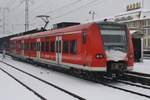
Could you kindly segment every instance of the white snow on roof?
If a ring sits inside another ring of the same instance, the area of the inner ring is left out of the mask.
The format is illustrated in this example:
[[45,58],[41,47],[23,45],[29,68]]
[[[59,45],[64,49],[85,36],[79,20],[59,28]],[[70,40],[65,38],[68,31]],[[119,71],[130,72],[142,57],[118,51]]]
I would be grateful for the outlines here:
[[150,9],[136,9],[138,10],[127,11],[117,14],[115,17],[126,15],[139,12],[145,13],[150,12]]

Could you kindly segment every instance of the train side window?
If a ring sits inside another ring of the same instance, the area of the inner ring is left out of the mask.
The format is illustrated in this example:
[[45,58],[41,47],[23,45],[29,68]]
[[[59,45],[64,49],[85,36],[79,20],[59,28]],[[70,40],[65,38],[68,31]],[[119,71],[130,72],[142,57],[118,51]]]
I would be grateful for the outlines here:
[[69,47],[68,43],[69,45],[68,41],[63,41],[63,53],[68,53],[69,49],[68,51]]
[[51,52],[55,52],[55,42],[51,42]]
[[30,47],[28,42],[27,45],[27,50],[30,50]]
[[24,43],[22,43],[22,50],[24,50]]
[[38,42],[38,50],[41,51],[41,42]]
[[33,50],[36,51],[36,43],[34,41],[33,46]]
[[37,47],[38,43],[36,41],[35,46],[36,51],[38,51],[38,45]]
[[45,50],[45,43],[43,41],[41,44],[41,51],[44,52]]
[[47,53],[49,50],[49,42],[47,41],[45,45],[46,48],[45,49]]
[[32,43],[30,43],[30,50],[32,50]]
[[87,32],[83,32],[82,35],[82,43],[85,44],[87,39]]
[[27,50],[27,43],[25,43],[25,50]]
[[71,40],[70,43],[70,53],[72,54],[76,54],[77,52],[77,41],[75,40]]

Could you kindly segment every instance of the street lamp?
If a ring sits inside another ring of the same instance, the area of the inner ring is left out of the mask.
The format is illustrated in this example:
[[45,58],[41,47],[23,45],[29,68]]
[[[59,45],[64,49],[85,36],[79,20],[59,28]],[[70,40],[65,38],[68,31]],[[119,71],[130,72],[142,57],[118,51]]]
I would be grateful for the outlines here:
[[89,13],[92,17],[93,22],[94,21],[95,15],[96,14],[95,11],[91,11],[93,10],[89,11]]

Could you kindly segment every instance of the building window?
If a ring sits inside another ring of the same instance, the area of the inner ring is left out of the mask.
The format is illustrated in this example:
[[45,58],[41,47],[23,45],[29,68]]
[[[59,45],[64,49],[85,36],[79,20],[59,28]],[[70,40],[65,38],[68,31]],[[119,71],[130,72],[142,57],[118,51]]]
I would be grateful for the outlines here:
[[148,21],[148,25],[150,25],[150,18]]
[[133,22],[133,27],[136,27],[136,21]]
[[150,35],[150,29],[149,27],[148,32],[147,30],[149,37]]
[[69,49],[68,51],[69,47],[68,43],[69,45],[68,41],[63,41],[63,53],[68,53]]
[[70,43],[70,53],[72,54],[76,54],[77,52],[77,41],[75,40],[71,40]]
[[145,30],[144,28],[143,33],[146,34],[146,29]]
[[146,20],[143,21],[144,26],[146,26]]
[[150,39],[148,39],[148,48],[150,48]]
[[146,39],[143,39],[143,47],[146,48]]

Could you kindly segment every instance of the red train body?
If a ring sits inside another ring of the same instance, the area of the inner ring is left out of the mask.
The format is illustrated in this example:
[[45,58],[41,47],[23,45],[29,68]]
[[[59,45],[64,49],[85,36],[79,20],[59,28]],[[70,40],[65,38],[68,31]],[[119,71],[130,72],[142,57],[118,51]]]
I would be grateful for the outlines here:
[[134,58],[133,55],[133,49],[131,37],[127,27],[123,24],[121,24],[110,22],[93,22],[87,24],[71,26],[69,27],[52,30],[47,31],[45,32],[41,32],[28,35],[11,38],[10,42],[11,44],[11,55],[14,57],[19,57],[19,58],[28,60],[36,62],[43,63],[51,65],[54,65],[65,68],[70,69],[72,68],[82,70],[93,72],[115,72],[117,71],[122,72],[127,70],[131,70],[133,67]]

